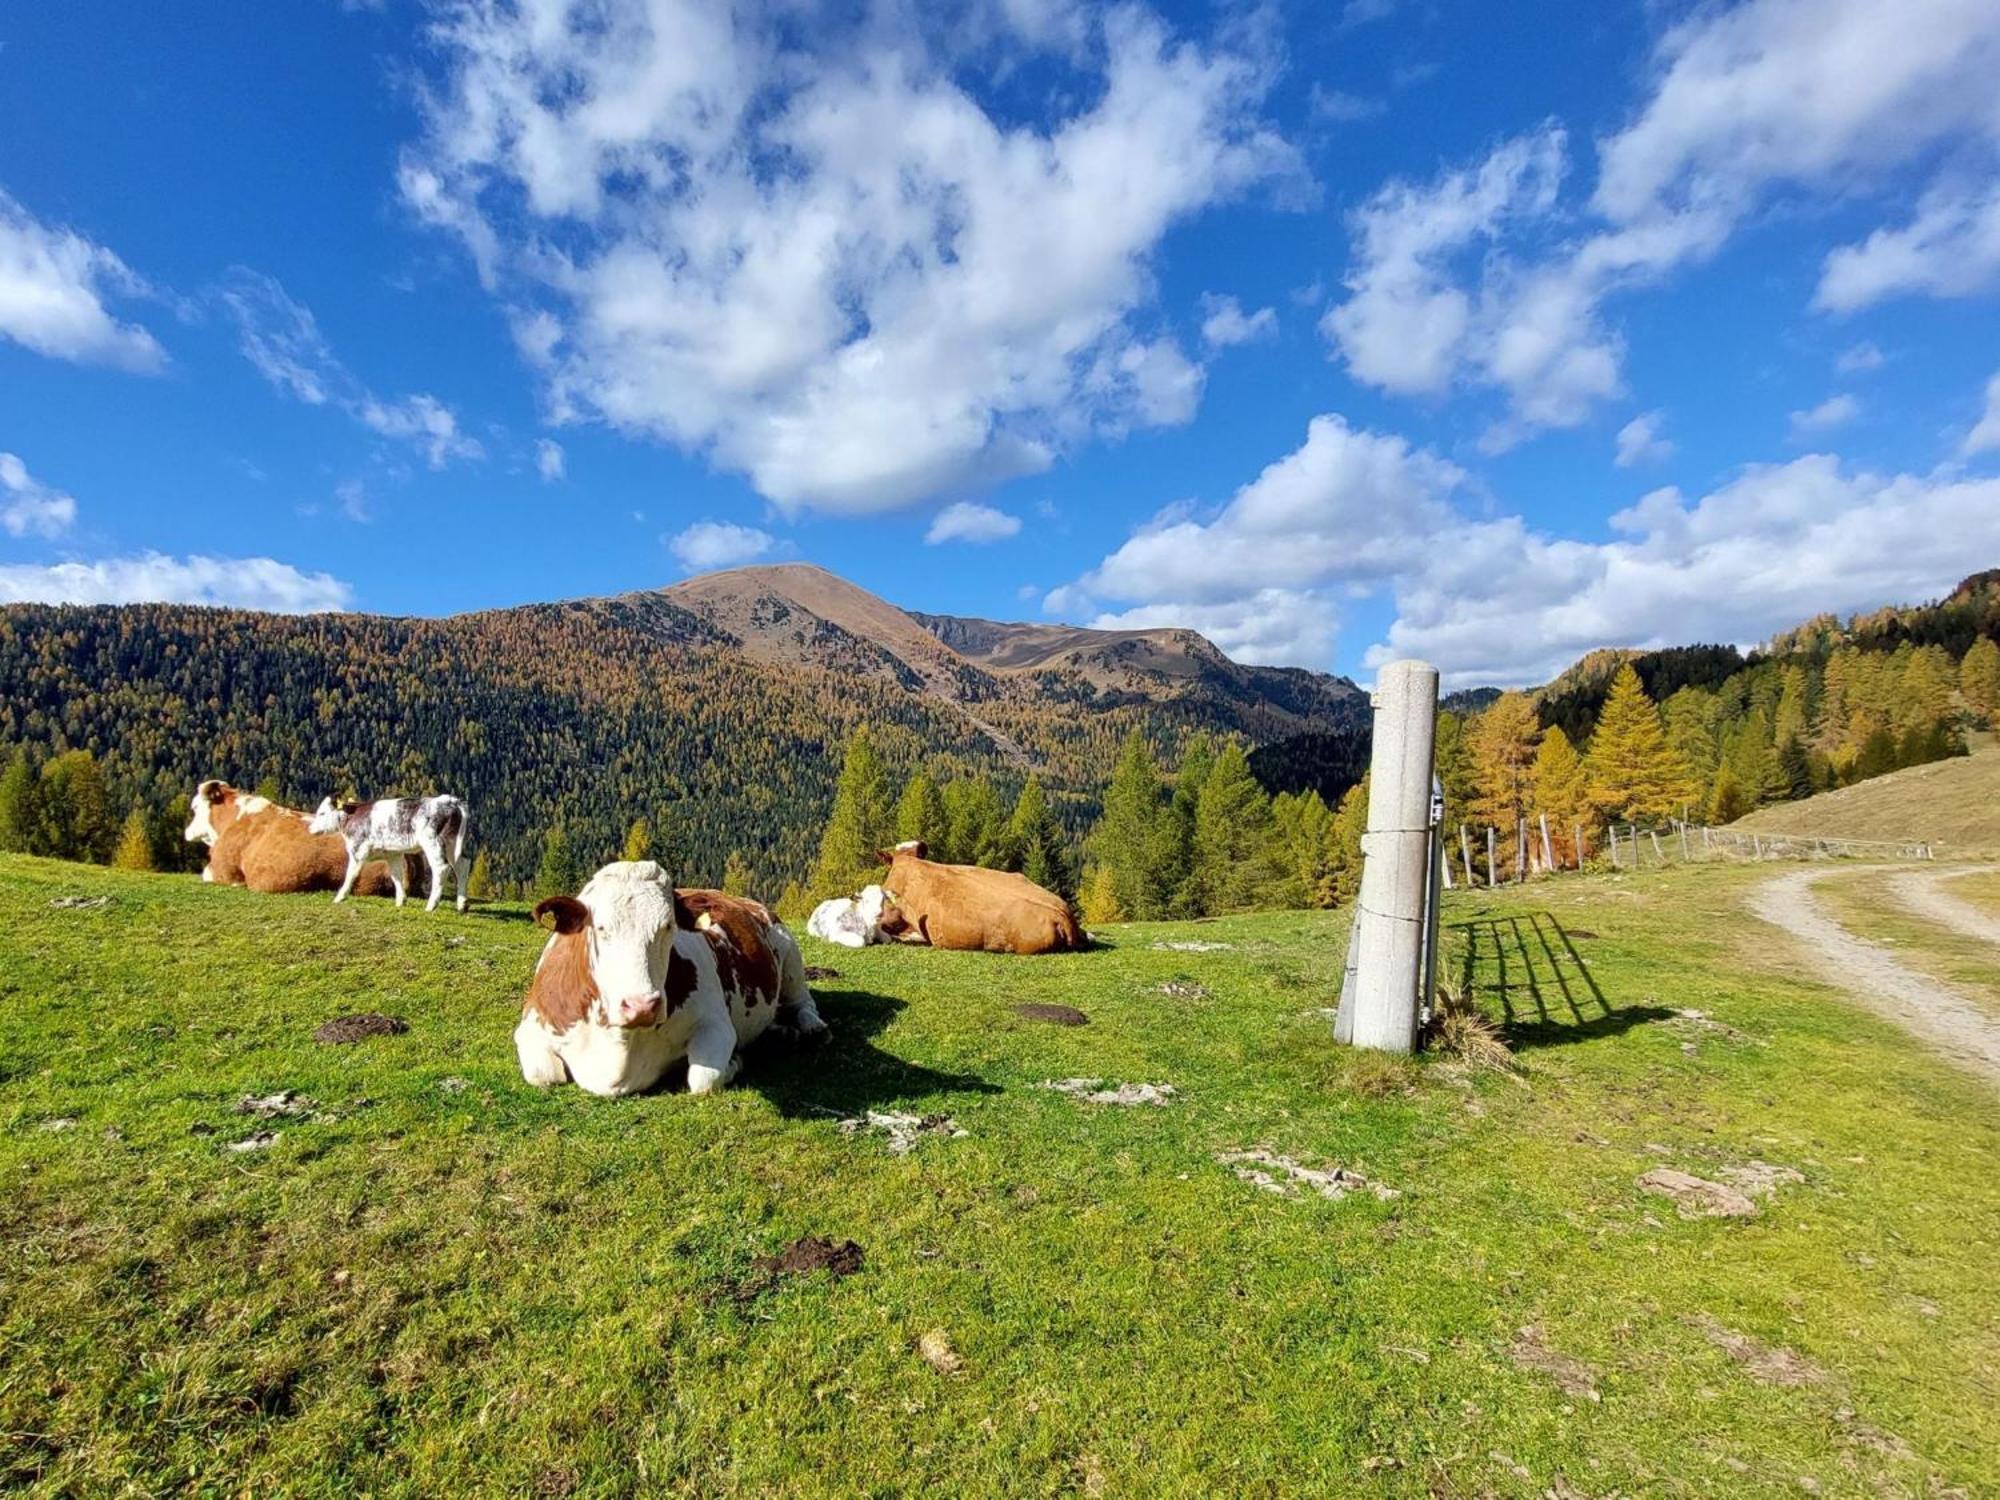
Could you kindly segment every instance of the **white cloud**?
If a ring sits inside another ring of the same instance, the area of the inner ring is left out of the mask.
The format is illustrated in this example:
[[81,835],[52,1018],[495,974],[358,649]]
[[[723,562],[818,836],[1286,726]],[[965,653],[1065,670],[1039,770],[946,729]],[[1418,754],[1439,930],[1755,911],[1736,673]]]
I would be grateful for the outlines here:
[[[1301,174],[1296,155],[1257,119],[1274,60],[1173,38],[1146,12],[1120,8],[1085,26],[1069,8],[1019,3],[979,11],[977,27],[929,26],[922,8],[879,10],[867,26],[636,0],[552,0],[534,7],[461,6],[435,28],[445,71],[432,81],[425,133],[401,165],[402,195],[416,214],[459,237],[508,312],[557,419],[592,418],[711,455],[786,510],[872,513],[1038,470],[1091,436],[1188,420],[1200,391],[1200,369],[1147,326],[1157,299],[1149,262],[1173,225],[1264,180]],[[1090,101],[1045,129],[996,117],[961,83],[1047,45],[1086,76],[1063,97]],[[975,32],[982,65],[966,66]]]
[[1331,123],[1350,123],[1382,115],[1387,107],[1385,101],[1327,87],[1315,81],[1308,93],[1308,111],[1314,119]]
[[10,338],[39,354],[81,363],[104,364],[143,373],[157,372],[167,364],[166,354],[148,331],[136,324],[118,321],[104,306],[108,296],[143,294],[146,287],[115,254],[69,229],[49,226],[34,219],[15,199],[0,190],[0,338]]
[[1392,436],[1353,429],[1337,416],[1321,416],[1299,449],[1270,466],[1206,521],[1177,507],[1142,528],[1094,569],[1048,596],[1049,611],[1106,626],[1179,624],[1203,630],[1241,659],[1327,667],[1343,607],[1355,599],[1378,598],[1394,605],[1394,622],[1367,662],[1418,654],[1440,665],[1450,686],[1541,682],[1596,646],[1685,644],[1693,618],[1705,637],[1749,644],[1814,613],[1936,596],[1965,572],[1966,558],[2000,556],[2000,479],[1968,481],[1950,470],[1924,476],[1851,473],[1836,457],[1814,453],[1784,465],[1755,466],[1691,504],[1674,488],[1655,489],[1612,518],[1613,541],[1583,541],[1539,532],[1520,516],[1469,508],[1466,478],[1451,465]]
[[1837,374],[1848,375],[1870,372],[1881,367],[1885,362],[1885,357],[1879,347],[1871,341],[1862,341],[1842,351],[1833,364]]
[[350,521],[365,524],[373,520],[373,514],[367,502],[365,486],[359,478],[351,478],[335,485],[334,496],[343,516]]
[[535,445],[537,471],[544,482],[558,482],[564,478],[566,459],[562,446],[553,440],[544,438],[538,440]]
[[451,460],[483,458],[483,445],[459,430],[456,414],[427,392],[394,399],[379,397],[355,377],[333,353],[310,310],[290,297],[277,279],[241,266],[233,268],[216,295],[237,325],[240,352],[272,384],[307,405],[333,404],[378,435],[417,447],[432,470],[441,469]]
[[947,506],[936,516],[926,534],[925,543],[933,545],[954,541],[973,543],[988,543],[1006,539],[1019,533],[1022,523],[1018,517],[983,504],[960,501]]
[[1662,461],[1674,452],[1674,443],[1660,435],[1663,414],[1656,410],[1638,415],[1622,427],[1616,437],[1615,465],[1626,468]]
[[1860,244],[1838,248],[1828,254],[1814,300],[1817,308],[1845,314],[1892,296],[1920,293],[1939,297],[1962,296],[1981,289],[2000,274],[2000,185],[1981,192],[1956,193],[1936,190],[1926,195],[1912,220],[1904,227],[1878,229]]
[[1861,412],[1861,402],[1851,394],[1839,393],[1828,398],[1812,408],[1792,411],[1789,420],[1794,437],[1830,430],[1851,421]]
[[1979,420],[1968,433],[1962,445],[1962,452],[1968,455],[2000,449],[2000,373],[1996,373],[1986,384],[1984,412]]
[[[1573,426],[1621,387],[1622,342],[1600,314],[1607,297],[1713,255],[1779,186],[1835,193],[1875,188],[1894,167],[1925,160],[1943,143],[1962,144],[1988,162],[2000,138],[1993,78],[2000,67],[2000,11],[1985,0],[1914,0],[1892,7],[1869,0],[1748,0],[1730,7],[1701,6],[1662,35],[1654,50],[1655,87],[1628,127],[1599,143],[1599,174],[1588,206],[1598,223],[1579,232],[1556,200],[1565,142],[1556,126],[1498,146],[1479,166],[1448,171],[1426,186],[1393,181],[1358,212],[1348,298],[1321,325],[1357,378],[1401,394],[1439,394],[1457,385],[1494,387],[1505,395],[1510,409],[1482,446],[1499,448],[1539,428]],[[1956,292],[2000,269],[2000,204],[1937,191],[1912,225],[1830,258],[1819,298],[1823,307],[1850,308],[1896,289]]]
[[21,459],[12,453],[0,452],[0,528],[17,539],[31,535],[52,539],[68,531],[75,521],[77,506],[73,498],[34,479]]
[[774,537],[763,531],[731,523],[704,521],[692,525],[667,540],[668,549],[683,566],[695,572],[737,566],[751,562],[768,552],[774,544]]
[[305,573],[269,558],[219,558],[197,555],[177,559],[151,551],[134,557],[41,566],[0,565],[0,602],[99,604],[161,602],[227,606],[284,613],[308,613],[346,609],[352,598],[351,586],[324,573]]
[[1204,294],[1201,301],[1204,317],[1201,330],[1204,343],[1210,350],[1218,350],[1274,336],[1278,330],[1275,310],[1267,306],[1247,315],[1234,295]]

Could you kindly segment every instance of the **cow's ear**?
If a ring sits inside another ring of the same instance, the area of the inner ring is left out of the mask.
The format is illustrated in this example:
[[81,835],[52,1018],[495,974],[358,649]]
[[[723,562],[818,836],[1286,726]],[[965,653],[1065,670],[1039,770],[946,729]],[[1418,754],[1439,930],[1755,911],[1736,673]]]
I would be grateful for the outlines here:
[[218,804],[224,800],[229,790],[226,784],[220,781],[212,781],[205,784],[203,788],[207,801],[213,804]]
[[883,865],[892,865],[894,860],[894,850],[877,850],[874,857]]
[[543,900],[533,909],[533,920],[559,934],[570,934],[582,930],[590,920],[590,911],[582,902],[571,896],[555,896]]
[[676,889],[673,893],[673,916],[676,927],[682,930],[695,931],[698,927],[698,915],[688,904],[680,891]]
[[345,814],[351,815],[359,808],[360,804],[358,801],[350,800],[340,804],[341,811]]
[[929,854],[927,843],[921,840],[915,840],[899,846],[917,860],[928,860]]

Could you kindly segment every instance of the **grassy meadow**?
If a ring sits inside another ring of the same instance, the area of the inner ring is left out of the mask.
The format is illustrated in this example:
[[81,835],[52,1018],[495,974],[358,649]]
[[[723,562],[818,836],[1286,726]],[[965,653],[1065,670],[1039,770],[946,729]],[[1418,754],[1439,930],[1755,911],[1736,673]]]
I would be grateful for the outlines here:
[[[807,945],[834,1040],[819,1050],[757,1052],[730,1094],[605,1100],[522,1085],[508,1037],[540,936],[515,906],[432,914],[6,857],[0,879],[0,1488],[29,1493],[977,1495],[1965,1495],[2000,1492],[2000,1108],[1990,1090],[1788,968],[1782,939],[1740,911],[1742,892],[1774,869],[1720,865],[1452,895],[1446,973],[1509,1031],[1517,1072],[1355,1055],[1328,1039],[1346,916],[1296,913],[1108,929],[1095,952],[1037,959]],[[1686,1218],[1635,1180],[1660,1165],[1709,1177],[1757,1162],[1794,1171],[1750,1218]],[[1315,1170],[1342,1165],[1399,1195],[1281,1196],[1217,1159],[1253,1148]],[[757,1264],[809,1234],[862,1247],[857,1272],[785,1275]],[[1079,1076],[1174,1087],[1166,1105],[1099,1105],[1036,1085]],[[321,1046],[313,1029],[348,1011],[404,1017],[407,1034]],[[895,1156],[881,1131],[840,1127],[868,1110],[948,1117]],[[1025,1001],[1081,1007],[1090,1024],[1061,1028],[1015,1015]],[[301,1114],[260,1121],[238,1102],[290,1090]]]
[[1797,801],[1780,802],[1759,809],[1731,826],[1747,831],[1876,840],[1924,840],[1932,842],[1941,856],[1972,857],[2000,853],[2000,746],[1990,734],[1971,736],[1971,754],[1896,771]]

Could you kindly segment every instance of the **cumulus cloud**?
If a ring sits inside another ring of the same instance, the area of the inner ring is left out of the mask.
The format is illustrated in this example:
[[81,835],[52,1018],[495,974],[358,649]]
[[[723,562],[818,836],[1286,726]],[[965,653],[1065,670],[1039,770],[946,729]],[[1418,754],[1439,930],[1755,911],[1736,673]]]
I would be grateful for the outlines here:
[[1018,534],[1022,523],[1018,517],[983,504],[962,501],[947,506],[936,516],[925,536],[926,544],[936,545],[947,542],[988,543],[1006,539]]
[[0,190],[0,335],[43,355],[80,363],[108,365],[142,373],[156,372],[167,365],[165,353],[147,329],[118,319],[104,305],[109,296],[144,294],[146,285],[112,252],[69,229],[42,224],[6,192]]
[[[1713,255],[1778,187],[1834,192],[1871,188],[1893,168],[1926,159],[1942,143],[1962,145],[1989,162],[2000,138],[1991,80],[2000,66],[2000,11],[1977,0],[1917,0],[1889,8],[1868,0],[1752,0],[1730,7],[1699,6],[1655,44],[1652,91],[1629,125],[1598,144],[1598,175],[1583,216],[1557,199],[1567,142],[1556,125],[1498,146],[1477,164],[1448,170],[1429,183],[1391,182],[1355,214],[1348,297],[1321,326],[1357,378],[1397,393],[1435,395],[1461,385],[1497,389],[1509,407],[1485,445],[1495,449],[1541,428],[1574,426],[1621,387],[1622,342],[1602,317],[1607,298]],[[1978,195],[1937,190],[1906,230],[1886,231],[1829,259],[1818,302],[1841,311],[1901,289],[1951,294],[1984,282],[2000,265],[2000,213],[1988,188]]]
[[[1261,182],[1300,174],[1297,157],[1258,117],[1275,65],[1257,52],[1176,39],[1146,11],[1121,7],[1090,23],[1031,3],[974,9],[978,26],[927,25],[922,9],[880,11],[868,25],[657,0],[555,0],[537,7],[457,6],[435,26],[442,67],[429,88],[426,129],[401,162],[402,197],[418,216],[458,237],[499,299],[558,419],[593,419],[710,455],[787,511],[876,512],[1046,468],[1059,452],[1095,436],[1188,420],[1200,391],[1200,368],[1157,329],[1151,258],[1173,225]],[[1072,112],[1043,129],[990,109],[970,91],[964,48],[1013,59],[1050,47],[1084,75]]]
[[537,471],[544,482],[558,482],[564,478],[566,459],[564,449],[554,440],[544,438],[537,440],[535,447]]
[[774,544],[774,538],[764,531],[732,523],[704,521],[692,525],[668,539],[668,549],[682,565],[693,572],[744,565],[767,553]]
[[1814,407],[1791,412],[1789,419],[1793,436],[1798,437],[1834,429],[1854,419],[1861,410],[1861,402],[1851,394],[1841,393],[1829,397]]
[[133,557],[40,566],[0,565],[0,603],[116,604],[150,602],[221,605],[283,613],[310,613],[346,609],[352,598],[351,586],[325,573],[307,573],[269,558],[221,558],[198,555],[178,559],[150,551]]
[[275,278],[241,266],[232,269],[216,295],[237,326],[240,352],[268,382],[307,405],[333,405],[378,435],[416,447],[435,471],[455,459],[482,458],[483,445],[460,430],[455,412],[427,392],[398,398],[379,397],[354,376],[334,354],[309,308],[291,298]]
[[1209,517],[1177,508],[1155,519],[1074,583],[1051,592],[1050,611],[1107,627],[1176,624],[1202,629],[1240,659],[1328,667],[1344,606],[1372,598],[1394,607],[1393,625],[1365,657],[1371,666],[1404,654],[1437,662],[1451,686],[1543,682],[1584,651],[1605,645],[1654,646],[1684,642],[1690,617],[1716,638],[1749,644],[1812,613],[1936,595],[1964,573],[1966,556],[2000,556],[2000,480],[1967,480],[1955,473],[1886,476],[1849,470],[1833,455],[1812,454],[1783,465],[1753,466],[1693,502],[1673,487],[1653,490],[1611,518],[1615,539],[1601,543],[1551,535],[1516,515],[1473,506],[1470,482],[1451,463],[1396,438],[1325,416],[1314,419],[1302,447],[1270,466]]
[[2000,449],[2000,373],[1996,373],[1987,383],[1985,390],[1985,403],[1983,415],[1968,433],[1962,445],[1962,451],[1967,455]]
[[1211,350],[1218,350],[1274,336],[1277,330],[1276,310],[1267,306],[1247,315],[1234,295],[1204,294],[1201,300],[1204,317],[1201,330],[1204,344]]
[[34,479],[21,459],[12,453],[0,452],[0,529],[17,538],[31,536],[52,539],[68,531],[75,521],[77,506],[73,498]]
[[1618,467],[1625,468],[1662,461],[1674,452],[1674,444],[1659,434],[1664,414],[1656,410],[1638,415],[1623,426],[1616,436],[1615,462]]

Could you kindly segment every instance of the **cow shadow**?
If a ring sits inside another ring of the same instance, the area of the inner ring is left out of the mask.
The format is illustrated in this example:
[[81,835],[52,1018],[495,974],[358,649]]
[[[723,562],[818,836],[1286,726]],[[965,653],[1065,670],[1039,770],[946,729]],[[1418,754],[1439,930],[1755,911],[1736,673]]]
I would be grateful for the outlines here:
[[765,1037],[746,1054],[744,1070],[736,1086],[760,1093],[788,1117],[857,1116],[872,1108],[885,1108],[941,1094],[997,1094],[1001,1088],[973,1074],[945,1072],[902,1059],[876,1045],[875,1040],[908,1002],[868,991],[821,984],[814,987],[819,1008],[830,1029],[825,1042]]
[[1618,1006],[1606,995],[1576,946],[1577,935],[1567,931],[1553,914],[1545,911],[1492,917],[1452,924],[1446,928],[1458,945],[1458,980],[1463,992],[1489,1013],[1499,1010],[1504,1040],[1513,1051],[1578,1043],[1623,1033],[1636,1027],[1671,1018],[1676,1013],[1662,1006]]

